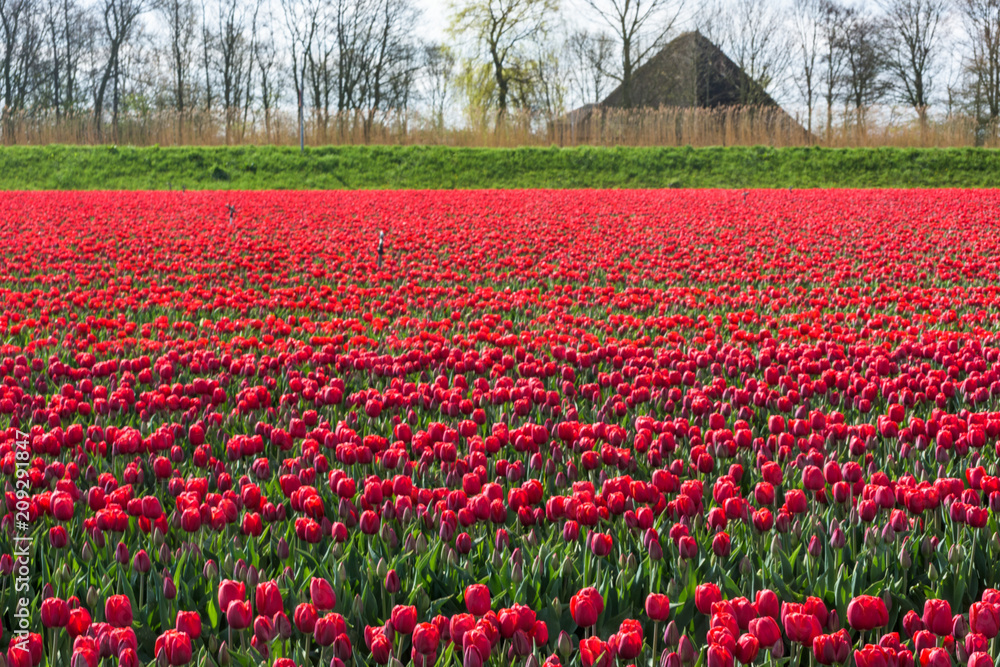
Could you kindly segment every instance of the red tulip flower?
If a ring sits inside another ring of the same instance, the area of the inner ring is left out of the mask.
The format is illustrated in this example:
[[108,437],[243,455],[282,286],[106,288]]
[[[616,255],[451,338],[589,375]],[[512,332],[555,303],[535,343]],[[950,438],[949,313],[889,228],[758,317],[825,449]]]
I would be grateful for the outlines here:
[[65,627],[69,620],[69,608],[66,601],[62,599],[52,597],[42,601],[40,613],[41,617],[42,625],[47,628],[54,628]]
[[168,630],[157,638],[154,650],[154,654],[159,656],[162,650],[165,655],[168,664],[172,666],[178,666],[188,664],[192,657],[192,645],[190,636],[186,633],[175,630]]
[[431,623],[419,623],[413,628],[412,639],[413,650],[423,655],[431,655],[436,653],[440,640],[440,635],[436,626]]
[[473,584],[466,587],[464,594],[465,605],[469,613],[476,617],[483,616],[491,610],[491,595],[487,586],[482,584]]
[[219,609],[224,611],[228,609],[230,602],[237,600],[244,601],[246,594],[246,588],[244,583],[231,580],[222,580],[219,585],[218,594]]
[[250,627],[253,616],[249,602],[241,600],[232,600],[226,610],[226,619],[230,627],[236,630],[241,630]]
[[888,611],[884,601],[880,597],[868,595],[861,595],[854,598],[849,604],[847,610],[847,620],[852,628],[862,631],[868,631],[888,625]]
[[570,599],[570,609],[571,615],[577,625],[585,628],[596,624],[598,618],[604,608],[604,603],[603,598],[594,587],[588,587],[581,590]]
[[661,622],[665,621],[669,618],[670,608],[670,602],[667,595],[651,593],[647,597],[645,603],[645,611],[648,617],[655,622]]
[[415,628],[417,620],[417,611],[415,606],[396,605],[391,612],[390,619],[394,630],[402,634],[407,635],[411,634]]
[[187,634],[192,638],[198,638],[201,634],[201,620],[197,611],[178,611],[175,623],[175,629],[179,631]]
[[105,603],[105,618],[108,623],[114,627],[130,627],[133,622],[133,612],[129,598],[124,595],[113,595],[108,598]]
[[935,599],[930,599],[925,602],[923,615],[922,619],[927,629],[934,634],[941,637],[951,634],[953,625],[953,618],[949,602],[945,600]]
[[707,615],[711,612],[711,608],[714,603],[722,600],[722,595],[721,591],[717,585],[713,583],[705,583],[697,586],[695,593],[695,603],[696,607],[700,613]]
[[607,643],[596,637],[590,637],[580,641],[579,649],[581,662],[584,667],[612,667],[614,663],[614,657]]
[[72,638],[86,634],[90,628],[92,623],[92,618],[89,612],[81,606],[69,612],[68,620],[66,626],[68,634]]
[[317,610],[331,610],[335,608],[336,604],[336,595],[330,583],[325,579],[313,577],[310,582],[310,598],[313,605]]

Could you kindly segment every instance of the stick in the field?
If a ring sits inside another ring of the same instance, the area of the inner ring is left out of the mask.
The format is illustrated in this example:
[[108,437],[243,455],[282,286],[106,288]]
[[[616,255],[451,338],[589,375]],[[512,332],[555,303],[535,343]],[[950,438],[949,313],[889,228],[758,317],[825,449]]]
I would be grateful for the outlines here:
[[235,207],[231,204],[226,204],[229,214],[229,224],[233,224],[234,216],[236,211]]
[[384,252],[384,230],[380,230],[379,235],[379,239],[377,248],[378,260],[377,265],[380,270],[383,262]]

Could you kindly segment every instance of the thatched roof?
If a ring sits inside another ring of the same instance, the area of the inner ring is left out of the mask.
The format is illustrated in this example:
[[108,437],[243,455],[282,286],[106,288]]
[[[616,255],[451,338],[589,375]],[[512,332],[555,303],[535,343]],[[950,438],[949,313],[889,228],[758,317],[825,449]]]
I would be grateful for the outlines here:
[[[688,32],[674,39],[633,73],[630,92],[631,107],[693,107],[710,108],[741,105],[777,107],[776,102],[719,48],[699,32]],[[605,107],[625,107],[624,93],[620,84],[599,106]]]

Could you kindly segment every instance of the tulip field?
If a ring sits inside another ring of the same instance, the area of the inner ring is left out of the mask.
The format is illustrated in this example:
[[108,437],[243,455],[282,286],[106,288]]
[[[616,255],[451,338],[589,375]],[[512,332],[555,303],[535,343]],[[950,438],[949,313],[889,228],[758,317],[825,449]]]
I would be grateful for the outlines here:
[[757,190],[569,191],[522,190],[425,192],[25,192],[0,195],[0,448],[7,510],[0,523],[1,667],[197,666],[730,667],[734,666],[993,667],[1000,639],[1000,190]]

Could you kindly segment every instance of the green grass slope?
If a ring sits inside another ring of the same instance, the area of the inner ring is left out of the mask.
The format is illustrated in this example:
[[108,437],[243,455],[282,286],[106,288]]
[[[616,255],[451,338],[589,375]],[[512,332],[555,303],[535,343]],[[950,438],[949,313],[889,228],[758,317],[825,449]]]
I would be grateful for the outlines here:
[[527,188],[685,188],[936,187],[1000,187],[1000,151],[984,149],[848,149],[747,147],[681,148],[588,147],[496,149],[431,146],[338,146],[307,148],[303,156],[295,147],[94,147],[53,145],[0,147],[0,190],[54,189],[416,189]]

